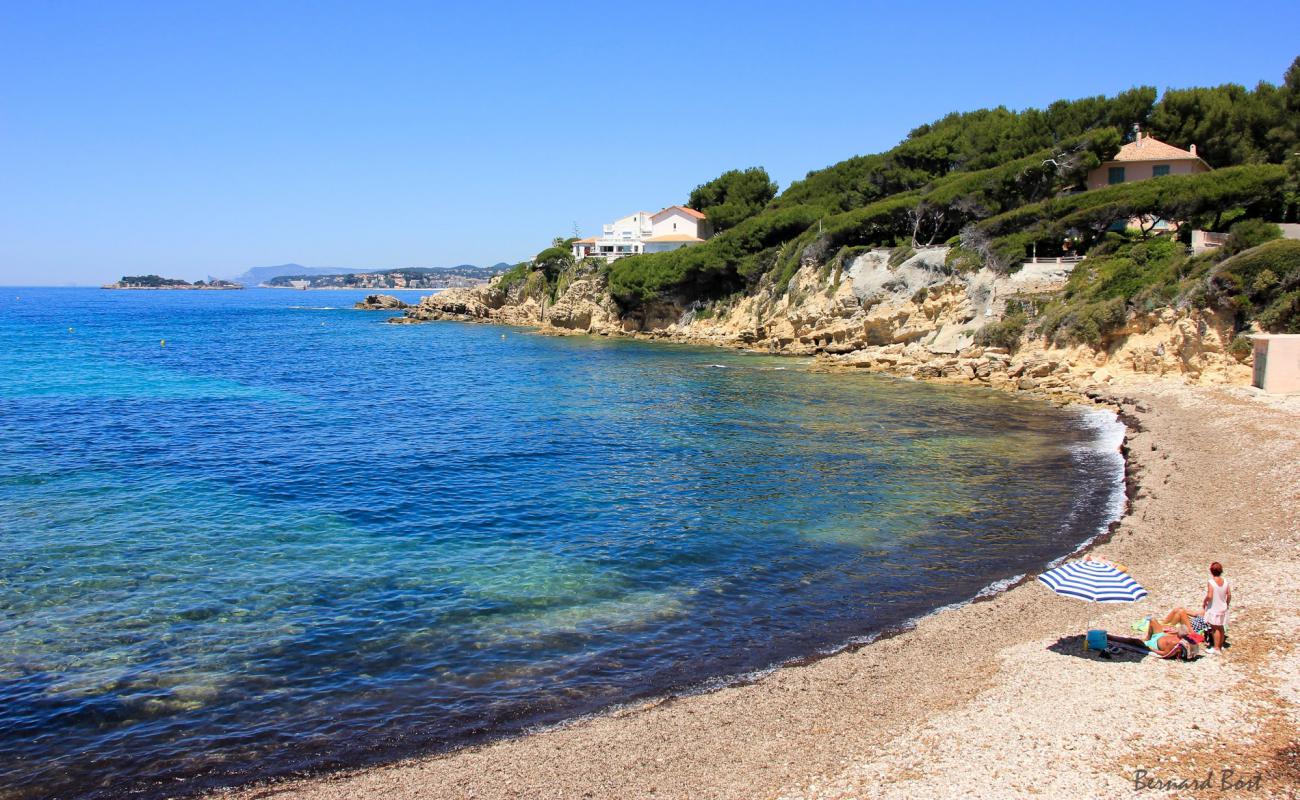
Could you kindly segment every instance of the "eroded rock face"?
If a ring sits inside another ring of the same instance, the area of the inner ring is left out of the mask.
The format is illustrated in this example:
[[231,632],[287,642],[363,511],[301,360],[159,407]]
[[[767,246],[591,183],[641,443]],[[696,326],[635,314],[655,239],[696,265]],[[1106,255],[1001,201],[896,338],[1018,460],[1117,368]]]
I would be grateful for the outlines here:
[[545,327],[564,331],[606,334],[622,332],[622,323],[618,306],[609,295],[605,281],[596,273],[573,280],[550,308],[545,310],[542,321]]
[[423,299],[394,322],[454,319],[541,327],[545,333],[626,334],[818,357],[824,369],[862,368],[931,380],[971,381],[994,386],[1063,395],[1133,375],[1175,376],[1195,381],[1247,383],[1250,370],[1226,352],[1233,333],[1232,321],[1209,312],[1164,309],[1137,316],[1102,344],[1056,347],[1039,339],[1026,339],[1013,354],[1002,348],[975,346],[974,336],[982,326],[1001,320],[1008,300],[1061,290],[1069,276],[1069,265],[1034,265],[1008,277],[986,270],[958,275],[946,265],[947,248],[925,248],[896,266],[889,266],[889,250],[863,253],[835,272],[814,264],[799,269],[783,292],[768,284],[729,303],[712,305],[663,299],[626,313],[610,298],[604,277],[594,268],[572,276],[553,300],[548,296],[544,281],[529,279],[504,290],[496,286],[452,290]]
[[440,319],[485,320],[491,317],[491,309],[485,304],[480,296],[483,290],[477,289],[452,289],[445,292],[421,298],[418,304],[407,309],[404,320],[420,322]]
[[354,309],[369,310],[400,310],[408,308],[408,304],[394,296],[379,294],[367,295],[365,299],[354,304]]
[[697,339],[722,343],[739,342],[780,352],[841,354],[865,348],[918,343],[937,353],[953,354],[971,343],[974,331],[998,315],[983,313],[992,308],[997,288],[1009,295],[1013,289],[995,286],[997,279],[991,272],[968,276],[956,275],[945,264],[948,248],[926,248],[895,267],[889,265],[889,250],[872,251],[854,258],[841,272],[825,275],[821,266],[807,266],[798,271],[783,294],[779,295],[769,286],[712,319],[687,318],[667,329]]

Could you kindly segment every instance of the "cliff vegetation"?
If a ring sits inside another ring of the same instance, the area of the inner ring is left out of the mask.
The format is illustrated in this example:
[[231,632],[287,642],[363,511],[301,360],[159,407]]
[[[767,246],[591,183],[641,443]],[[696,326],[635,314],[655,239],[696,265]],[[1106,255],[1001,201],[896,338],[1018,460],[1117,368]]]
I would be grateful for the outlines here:
[[[896,147],[812,172],[780,192],[761,167],[730,171],[692,190],[688,203],[709,213],[717,232],[708,242],[668,252],[575,263],[570,239],[558,238],[533,258],[508,269],[484,289],[427,297],[399,320],[475,319],[541,326],[553,332],[628,333],[827,357],[838,362],[928,377],[949,377],[1052,388],[1068,380],[1104,381],[1119,370],[1239,381],[1251,351],[1245,335],[1252,331],[1300,332],[1300,128],[1300,64],[1297,58],[1280,83],[1169,90],[1160,96],[1151,86],[1021,111],[999,108],[952,114],[914,130]],[[1183,149],[1195,144],[1212,171],[1159,177],[1085,190],[1087,174],[1112,158],[1137,129]],[[1192,253],[1193,230],[1218,247]]]

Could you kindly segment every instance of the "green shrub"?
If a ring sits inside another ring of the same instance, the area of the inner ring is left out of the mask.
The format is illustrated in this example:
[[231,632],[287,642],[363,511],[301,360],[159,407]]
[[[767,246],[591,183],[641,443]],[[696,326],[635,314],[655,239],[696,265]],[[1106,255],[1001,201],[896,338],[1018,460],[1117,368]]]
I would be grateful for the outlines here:
[[975,333],[974,340],[977,345],[984,347],[1000,347],[1012,351],[1017,350],[1027,326],[1027,318],[1022,314],[1016,314],[986,325]]
[[573,266],[575,260],[570,250],[562,246],[552,246],[542,251],[536,255],[533,261],[535,268],[541,270],[545,273],[548,280],[554,281],[562,271]]
[[1251,340],[1244,335],[1236,335],[1228,346],[1227,352],[1239,362],[1243,362],[1253,354],[1253,344]]
[[1101,345],[1111,333],[1124,324],[1127,318],[1126,304],[1122,298],[1060,306],[1044,314],[1040,329],[1042,335],[1059,345],[1075,343],[1084,343],[1095,346]]
[[1226,259],[1214,267],[1205,283],[1207,299],[1219,305],[1236,308],[1242,317],[1247,318],[1253,313],[1262,327],[1271,332],[1300,333],[1300,310],[1297,306],[1300,289],[1300,241],[1274,239]]
[[1257,319],[1260,325],[1266,330],[1273,333],[1287,333],[1300,334],[1300,289],[1279,294],[1266,308],[1259,312]]
[[508,292],[512,287],[525,281],[532,270],[532,266],[527,261],[517,264],[501,274],[497,280],[496,287],[503,292]]
[[1228,239],[1220,250],[1221,257],[1226,258],[1273,240],[1281,238],[1283,232],[1277,225],[1261,219],[1244,219],[1230,226]]

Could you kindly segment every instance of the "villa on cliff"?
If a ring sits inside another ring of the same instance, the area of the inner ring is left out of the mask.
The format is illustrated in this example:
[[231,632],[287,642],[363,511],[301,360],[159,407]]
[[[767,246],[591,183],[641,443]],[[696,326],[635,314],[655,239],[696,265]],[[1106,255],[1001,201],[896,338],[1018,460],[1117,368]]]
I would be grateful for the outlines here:
[[1122,146],[1114,158],[1103,163],[1089,173],[1087,177],[1087,189],[1092,190],[1116,184],[1150,179],[1167,175],[1191,174],[1210,171],[1209,165],[1197,155],[1195,143],[1186,150],[1168,144],[1143,133],[1140,128],[1135,126],[1135,140]]
[[626,255],[669,251],[703,242],[712,236],[712,227],[704,213],[688,207],[673,205],[654,213],[640,211],[603,226],[601,235],[578,240],[573,245],[573,258],[602,257],[609,263]]
[[[1185,150],[1156,139],[1144,133],[1139,126],[1134,125],[1135,141],[1123,145],[1113,158],[1090,171],[1086,180],[1087,190],[1095,190],[1118,184],[1141,181],[1171,175],[1186,175],[1210,171],[1211,167],[1197,155],[1195,143]],[[1180,222],[1148,218],[1132,218],[1117,225],[1117,229],[1125,227],[1166,231],[1177,230]],[[1221,235],[1194,230],[1192,247],[1195,253],[1222,244]]]

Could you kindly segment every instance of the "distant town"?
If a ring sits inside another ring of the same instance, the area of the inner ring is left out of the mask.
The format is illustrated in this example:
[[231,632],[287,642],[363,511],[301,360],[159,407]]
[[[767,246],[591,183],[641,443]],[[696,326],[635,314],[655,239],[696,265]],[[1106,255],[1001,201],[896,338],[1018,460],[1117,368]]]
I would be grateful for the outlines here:
[[473,287],[484,283],[502,270],[496,267],[480,267],[464,265],[459,267],[437,268],[415,268],[370,272],[310,275],[306,274],[273,276],[261,282],[261,286],[275,288],[310,289],[435,289]]

